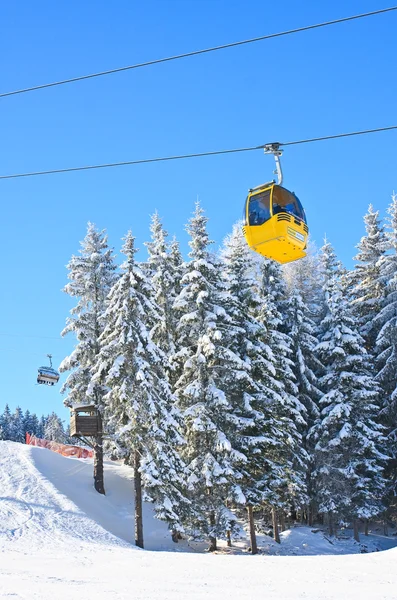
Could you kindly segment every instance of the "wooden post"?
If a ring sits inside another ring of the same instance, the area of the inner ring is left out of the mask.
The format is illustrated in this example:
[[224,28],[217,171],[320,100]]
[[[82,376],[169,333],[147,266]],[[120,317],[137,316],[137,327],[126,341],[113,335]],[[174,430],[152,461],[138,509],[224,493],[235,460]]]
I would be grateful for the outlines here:
[[256,536],[252,505],[248,505],[247,507],[249,524],[250,539],[251,547],[251,552],[254,556],[258,552]]
[[98,425],[98,433],[94,439],[94,486],[97,492],[105,495],[104,478],[103,450],[103,440],[102,425],[102,421],[99,410],[97,415]]
[[278,524],[277,511],[275,507],[272,507],[272,516],[273,528],[273,532],[274,540],[278,543],[280,543],[280,538],[278,528]]
[[360,542],[359,531],[358,523],[358,519],[354,517],[353,522],[353,527],[354,537],[355,541]]
[[143,535],[143,528],[142,505],[142,483],[140,470],[140,464],[141,460],[140,453],[136,450],[134,454],[134,477],[135,499],[135,545],[141,548],[144,548]]
[[104,481],[103,456],[103,445],[102,436],[97,436],[95,439],[93,450],[94,448],[94,486],[97,492],[101,494],[105,494]]
[[105,494],[105,486],[103,468],[103,445],[102,422],[101,416],[98,410],[97,420],[98,418],[98,434],[94,438],[94,486],[98,494]]

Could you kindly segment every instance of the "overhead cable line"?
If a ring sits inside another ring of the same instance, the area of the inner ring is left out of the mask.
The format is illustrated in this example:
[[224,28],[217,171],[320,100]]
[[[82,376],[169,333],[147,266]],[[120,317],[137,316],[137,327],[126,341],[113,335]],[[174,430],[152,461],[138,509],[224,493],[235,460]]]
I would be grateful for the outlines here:
[[[143,164],[173,161],[185,159],[245,152],[263,149],[270,144],[264,144],[257,146],[203,152],[188,154],[135,160],[84,166],[23,173],[4,175],[0,175],[0,180],[39,176],[91,170]],[[277,142],[280,147],[285,146],[289,146],[341,138],[368,134],[393,130],[397,130],[397,125],[393,126],[379,128],[345,133],[333,135],[286,142]]]
[[290,142],[280,143],[280,146],[286,146],[295,145],[320,141],[324,141],[328,140],[341,138],[368,134],[380,132],[397,129],[397,126],[390,126],[386,127],[366,130],[345,133],[333,135],[307,139],[295,141]]
[[62,85],[109,75],[116,73],[140,68],[181,59],[204,54],[230,48],[293,34],[333,25],[341,23],[368,17],[397,10],[397,6],[391,7],[329,21],[284,31],[226,44],[163,58],[153,60],[99,72],[75,77],[58,81],[35,86],[3,93],[0,94],[0,98],[11,96]]
[[29,335],[9,333],[0,333],[1,338],[2,337],[12,337],[23,338],[44,339],[50,339],[59,341],[63,341],[63,338],[59,336],[60,337],[49,336]]
[[[7,346],[6,348],[0,348],[0,352],[13,352],[17,353],[21,355],[35,356],[43,358],[44,354],[36,352],[32,352],[28,349],[24,350],[20,348],[21,347],[17,348]],[[52,354],[52,358],[56,359],[61,361],[64,356],[60,355],[56,355]]]

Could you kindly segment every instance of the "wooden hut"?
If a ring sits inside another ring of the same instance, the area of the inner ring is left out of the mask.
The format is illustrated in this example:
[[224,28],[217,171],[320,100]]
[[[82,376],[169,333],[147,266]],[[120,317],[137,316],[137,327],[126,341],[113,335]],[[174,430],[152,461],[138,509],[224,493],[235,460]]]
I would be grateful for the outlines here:
[[70,435],[73,437],[94,437],[102,433],[101,419],[97,409],[94,405],[88,405],[84,406],[80,406],[76,407],[71,410],[70,427]]

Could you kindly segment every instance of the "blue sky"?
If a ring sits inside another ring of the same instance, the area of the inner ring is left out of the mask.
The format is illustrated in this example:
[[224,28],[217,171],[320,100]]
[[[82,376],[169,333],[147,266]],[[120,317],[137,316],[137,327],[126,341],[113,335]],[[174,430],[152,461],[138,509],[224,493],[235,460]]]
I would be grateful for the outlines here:
[[[0,174],[30,171],[256,145],[271,141],[286,141],[396,124],[396,12],[173,62],[0,100]],[[0,412],[7,401],[13,409],[18,404],[40,414],[54,410],[66,418],[59,390],[35,385],[37,367],[51,351],[57,365],[73,347],[73,340],[59,337],[72,302],[61,290],[67,279],[66,262],[78,250],[89,220],[108,230],[110,242],[118,252],[122,235],[131,227],[140,248],[148,237],[149,215],[157,208],[168,231],[180,239],[184,253],[188,247],[184,227],[198,196],[207,212],[211,237],[219,244],[240,216],[247,189],[272,177],[273,160],[259,152],[45,177],[0,181],[2,214],[0,361],[2,373]],[[174,0],[57,2],[3,2],[0,9],[1,92],[221,44],[382,8],[388,5],[375,0],[280,2],[261,0]],[[355,246],[363,233],[362,218],[370,201],[384,213],[397,182],[396,157],[397,132],[290,147],[283,154],[285,185],[296,192],[305,206],[311,232],[319,246],[325,232],[343,261],[350,268]]]

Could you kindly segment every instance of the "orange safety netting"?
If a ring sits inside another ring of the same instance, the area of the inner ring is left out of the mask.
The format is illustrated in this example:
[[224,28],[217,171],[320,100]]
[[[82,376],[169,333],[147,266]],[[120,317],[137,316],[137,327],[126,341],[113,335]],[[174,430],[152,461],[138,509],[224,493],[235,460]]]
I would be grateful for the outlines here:
[[33,435],[26,433],[26,444],[46,448],[58,453],[62,455],[67,457],[84,458],[92,458],[94,454],[92,450],[77,446],[62,444],[52,441],[38,438]]

